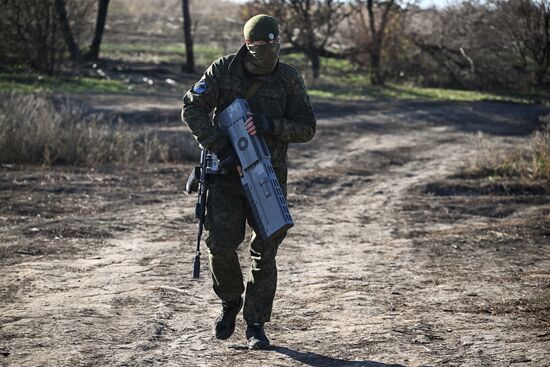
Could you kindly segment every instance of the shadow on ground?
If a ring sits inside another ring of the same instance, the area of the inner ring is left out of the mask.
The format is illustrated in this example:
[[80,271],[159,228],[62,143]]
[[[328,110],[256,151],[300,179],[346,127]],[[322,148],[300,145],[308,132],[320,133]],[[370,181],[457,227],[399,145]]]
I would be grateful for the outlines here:
[[329,366],[338,367],[404,367],[403,365],[395,364],[389,364],[372,361],[353,361],[344,359],[340,359],[309,352],[303,352],[280,346],[274,346],[271,350],[285,355],[296,361],[308,366],[321,367]]
[[[470,102],[391,100],[378,100],[366,102],[351,101],[347,102],[323,101],[314,102],[314,110],[319,118],[328,118],[356,114],[367,114],[375,119],[353,123],[357,128],[370,132],[386,134],[395,131],[400,131],[404,128],[411,127],[419,128],[421,124],[436,126],[449,126],[459,131],[472,132],[481,132],[485,134],[499,136],[527,136],[540,126],[539,117],[550,112],[550,108],[540,104],[525,104],[495,101],[482,101]],[[380,118],[385,118],[389,120],[381,123]],[[386,123],[391,120],[391,124]]]

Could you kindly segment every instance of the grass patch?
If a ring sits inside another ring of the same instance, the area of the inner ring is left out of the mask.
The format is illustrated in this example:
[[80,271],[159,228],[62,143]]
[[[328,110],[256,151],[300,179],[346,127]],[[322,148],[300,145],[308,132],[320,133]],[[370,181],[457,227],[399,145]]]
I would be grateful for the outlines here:
[[503,179],[520,179],[528,181],[539,180],[545,180],[550,182],[550,114],[539,117],[543,127],[533,134],[527,144],[506,151],[495,147],[490,140],[486,138],[480,133],[476,138],[476,143],[479,153],[470,166],[467,173],[485,177],[493,181]]
[[133,52],[156,53],[185,53],[185,46],[179,43],[167,44],[156,45],[143,43],[103,43],[101,47],[102,52]]
[[400,85],[394,85],[390,84],[389,86],[373,88],[376,94],[377,94],[387,97],[399,99],[419,99],[439,101],[471,101],[494,100],[522,103],[531,103],[530,99],[509,95],[502,95],[489,92],[460,90],[437,88],[428,88]]
[[[176,62],[180,63],[184,61],[185,55],[185,45],[181,43],[172,43],[153,44],[145,43],[106,43],[102,44],[102,57],[104,57],[127,62],[138,61],[167,62]],[[195,63],[199,65],[210,65],[216,59],[224,55],[224,50],[214,45],[202,44],[196,44],[193,48],[195,59]]]
[[[532,103],[538,100],[538,98],[531,99],[525,96],[506,95],[480,91],[471,91],[436,88],[428,88],[391,84],[384,86],[355,87],[350,83],[347,87],[328,85],[314,86],[309,89],[310,96],[318,98],[328,98],[340,100],[366,100],[385,99],[408,100],[450,101],[477,101],[492,100],[519,103]],[[343,78],[344,82],[347,79]]]
[[85,77],[72,77],[48,76],[35,73],[21,72],[15,73],[0,73],[0,91],[7,92],[11,91],[29,93],[35,92],[54,91],[69,93],[123,93],[128,92],[128,88],[123,82],[115,80],[109,80]]
[[[308,59],[302,54],[281,55],[281,59],[299,69],[307,80],[310,94],[314,99],[349,100],[381,100],[379,99],[446,101],[476,101],[491,100],[521,103],[530,103],[544,101],[550,104],[550,92],[543,91],[527,94],[502,93],[436,88],[428,88],[388,83],[386,86],[370,86],[368,74],[347,60],[321,58],[321,76],[316,81],[312,79]],[[69,93],[131,93],[129,86],[122,81],[83,77],[47,76],[21,70],[14,72],[0,72],[0,91],[13,91],[29,93],[47,91],[55,91]],[[165,62],[184,63],[185,45],[176,42],[155,44],[137,43],[102,43],[102,56],[116,60],[130,62]],[[215,45],[200,44],[194,46],[196,62],[198,66],[206,66],[224,54],[223,50]]]
[[371,86],[368,74],[347,60],[321,58],[320,78],[313,80],[308,58],[301,54],[281,55],[281,60],[297,68],[305,77],[308,84],[310,95],[315,98],[322,99],[349,100],[366,100],[387,99],[410,100],[447,101],[477,101],[490,100],[523,103],[543,102],[550,103],[550,92],[544,91],[537,91],[532,93],[492,92],[420,87],[411,85],[389,83],[384,86]]
[[67,100],[58,103],[56,108],[46,94],[29,94],[9,93],[0,97],[0,163],[56,165],[60,164],[82,166],[98,166],[112,163],[121,165],[135,163],[182,161],[195,158],[195,144],[192,137],[171,135],[169,141],[161,141],[156,134],[127,129],[122,123],[114,123],[102,114],[86,114],[82,107]]
[[[473,91],[437,88],[429,88],[392,84],[388,84],[384,86],[355,86],[351,83],[349,78],[343,77],[339,83],[331,85],[323,84],[311,87],[309,90],[310,96],[322,99],[327,98],[339,100],[369,100],[384,99],[407,100],[448,101],[460,101],[464,102],[483,101],[491,100],[496,101],[531,104],[545,99],[550,101],[550,97],[545,97],[540,94],[530,95],[504,94],[480,91]],[[342,81],[348,83],[346,87],[338,86]]]

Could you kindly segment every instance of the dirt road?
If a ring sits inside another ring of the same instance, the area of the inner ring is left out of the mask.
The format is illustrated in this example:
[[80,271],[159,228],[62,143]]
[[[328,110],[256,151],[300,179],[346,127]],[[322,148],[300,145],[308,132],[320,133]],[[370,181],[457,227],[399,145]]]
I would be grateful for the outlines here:
[[[296,224],[278,253],[279,285],[272,322],[266,327],[274,348],[269,351],[250,352],[244,348],[244,321],[239,317],[235,336],[223,343],[212,339],[210,326],[219,309],[205,265],[199,282],[190,279],[196,225],[193,218],[194,198],[182,195],[183,177],[188,166],[157,166],[96,170],[2,166],[0,177],[0,365],[13,366],[385,366],[550,366],[550,188],[542,183],[516,183],[460,174],[464,165],[476,154],[473,135],[480,130],[497,146],[506,147],[525,143],[539,116],[546,111],[543,107],[486,102],[468,103],[374,102],[335,110],[329,105],[319,105],[319,131],[311,143],[290,148],[289,200]],[[244,272],[249,264],[245,243],[240,249]]]

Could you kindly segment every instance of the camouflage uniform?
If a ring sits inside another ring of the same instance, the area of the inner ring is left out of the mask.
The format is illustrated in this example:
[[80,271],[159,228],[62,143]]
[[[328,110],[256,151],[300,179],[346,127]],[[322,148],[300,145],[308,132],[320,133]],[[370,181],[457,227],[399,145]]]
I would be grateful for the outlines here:
[[[206,71],[201,80],[190,89],[183,98],[182,118],[200,144],[211,151],[217,151],[230,142],[217,127],[216,115],[238,97],[243,97],[255,78],[262,78],[265,82],[248,102],[253,113],[265,115],[272,119],[274,126],[273,135],[264,136],[272,157],[272,162],[281,186],[286,196],[287,169],[286,161],[288,143],[308,142],[315,134],[316,122],[303,79],[297,70],[281,62],[271,74],[264,76],[255,76],[247,72],[243,64],[243,57],[247,50],[243,45],[237,54],[226,56],[215,61]],[[247,283],[244,310],[244,319],[250,322],[269,322],[276,288],[277,276],[275,256],[284,235],[271,241],[264,241],[260,237],[238,175],[236,171],[225,175],[214,176],[210,185],[205,227],[209,234],[206,243],[209,249],[209,263],[212,274],[214,291],[223,302],[238,299],[244,291],[243,279],[236,250],[244,238],[246,221],[253,228],[253,235],[250,248],[252,264]]]

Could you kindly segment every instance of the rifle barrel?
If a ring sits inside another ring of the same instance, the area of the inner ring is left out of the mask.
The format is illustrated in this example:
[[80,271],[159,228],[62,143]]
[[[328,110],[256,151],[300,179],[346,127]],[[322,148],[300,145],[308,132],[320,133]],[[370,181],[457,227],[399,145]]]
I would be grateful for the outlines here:
[[198,200],[195,211],[196,211],[196,216],[199,220],[199,224],[197,236],[196,249],[196,253],[193,262],[193,279],[199,278],[200,272],[200,258],[201,254],[200,249],[200,244],[204,226],[206,206],[207,195],[206,182],[206,171],[207,161],[206,163],[207,150],[203,148],[201,151],[200,166],[200,175],[198,196]]

